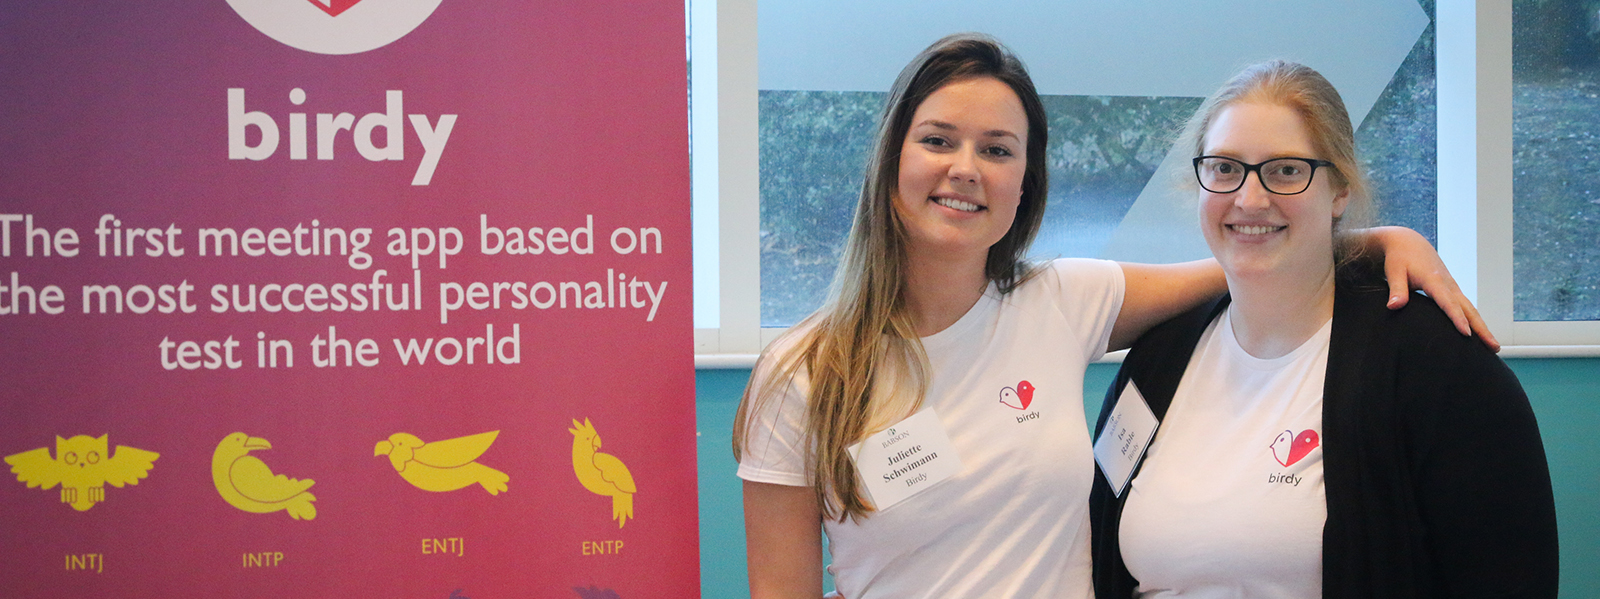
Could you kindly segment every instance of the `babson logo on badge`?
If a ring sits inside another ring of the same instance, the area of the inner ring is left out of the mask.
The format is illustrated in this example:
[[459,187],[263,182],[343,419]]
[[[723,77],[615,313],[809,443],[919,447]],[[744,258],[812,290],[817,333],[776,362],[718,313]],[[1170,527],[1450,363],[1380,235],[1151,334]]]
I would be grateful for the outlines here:
[[898,431],[892,428],[887,431],[888,439],[881,443],[881,447],[886,449],[896,443],[909,437],[911,433]]
[[[289,160],[305,160],[310,157],[313,140],[316,160],[332,160],[353,150],[368,161],[406,160],[404,129],[408,123],[423,148],[411,185],[429,185],[457,119],[456,114],[445,114],[432,119],[424,114],[405,115],[403,90],[388,90],[385,94],[383,112],[370,112],[358,118],[351,112],[318,112],[313,120],[307,112],[292,112],[287,115],[287,144],[280,144],[284,139],[279,120],[263,111],[246,109],[246,89],[230,87],[227,91],[227,124],[228,156],[230,160],[265,160],[277,154],[280,145],[286,145]],[[294,88],[287,94],[291,103],[299,107],[307,102],[307,93],[301,88]],[[259,131],[258,142],[252,145],[248,142],[251,127]]]

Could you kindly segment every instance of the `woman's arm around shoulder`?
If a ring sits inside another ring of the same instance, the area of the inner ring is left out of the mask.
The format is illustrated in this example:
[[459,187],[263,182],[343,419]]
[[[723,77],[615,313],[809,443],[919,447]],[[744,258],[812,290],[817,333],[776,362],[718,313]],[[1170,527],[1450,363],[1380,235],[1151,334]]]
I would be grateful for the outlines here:
[[[1350,232],[1369,252],[1382,259],[1390,290],[1388,306],[1392,309],[1402,308],[1409,298],[1408,289],[1420,289],[1436,301],[1461,335],[1477,334],[1491,351],[1499,351],[1499,345],[1474,307],[1461,291],[1433,247],[1418,232],[1402,227],[1376,227]],[[1123,304],[1111,333],[1109,350],[1124,349],[1151,327],[1223,293],[1228,286],[1222,269],[1214,258],[1189,262],[1164,265],[1121,263],[1126,286]]]
[[818,599],[822,594],[821,518],[816,497],[812,488],[745,481],[743,486],[748,572],[752,599]]
[[1409,228],[1394,226],[1384,226],[1354,231],[1368,251],[1384,259],[1384,271],[1390,287],[1388,307],[1398,309],[1407,303],[1410,289],[1420,289],[1433,299],[1450,319],[1457,331],[1464,335],[1477,334],[1491,351],[1498,352],[1501,347],[1471,302],[1460,289],[1436,251],[1422,235]]
[[1214,258],[1174,264],[1154,264],[1118,263],[1122,270],[1126,287],[1122,305],[1111,333],[1108,352],[1130,347],[1137,338],[1152,327],[1227,291],[1227,286],[1222,269]]

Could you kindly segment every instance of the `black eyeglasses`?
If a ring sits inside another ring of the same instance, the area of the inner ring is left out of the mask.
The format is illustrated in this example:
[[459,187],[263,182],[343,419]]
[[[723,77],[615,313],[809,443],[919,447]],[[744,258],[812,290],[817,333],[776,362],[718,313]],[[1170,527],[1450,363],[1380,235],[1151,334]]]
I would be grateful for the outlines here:
[[1256,164],[1247,164],[1231,158],[1216,156],[1200,156],[1193,159],[1194,170],[1200,185],[1207,191],[1220,194],[1233,193],[1241,188],[1250,172],[1256,172],[1258,179],[1266,190],[1277,195],[1294,195],[1304,192],[1310,186],[1317,167],[1335,167],[1334,163],[1318,159],[1288,157],[1275,159]]

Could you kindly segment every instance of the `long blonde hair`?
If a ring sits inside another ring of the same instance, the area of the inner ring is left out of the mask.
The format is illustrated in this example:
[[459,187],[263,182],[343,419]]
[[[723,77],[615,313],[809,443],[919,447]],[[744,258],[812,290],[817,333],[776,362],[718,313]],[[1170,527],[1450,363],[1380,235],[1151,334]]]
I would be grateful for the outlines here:
[[[1194,157],[1204,153],[1206,133],[1213,121],[1225,109],[1240,102],[1258,102],[1283,106],[1296,112],[1309,132],[1314,148],[1323,159],[1333,163],[1335,168],[1328,169],[1335,185],[1348,191],[1348,201],[1342,216],[1334,220],[1336,263],[1343,265],[1360,257],[1363,245],[1355,242],[1346,234],[1349,230],[1370,225],[1374,220],[1374,199],[1369,181],[1357,155],[1353,124],[1340,95],[1334,86],[1316,70],[1302,64],[1283,60],[1273,60],[1248,66],[1230,79],[1198,108],[1186,125],[1176,145]],[[1193,174],[1187,172],[1182,180],[1190,187],[1196,184]]]
[[825,305],[791,329],[790,336],[773,345],[787,351],[764,353],[738,407],[733,434],[734,457],[740,459],[750,431],[750,416],[803,375],[809,384],[806,406],[805,439],[807,473],[825,518],[859,518],[873,510],[859,486],[856,471],[846,448],[892,420],[913,413],[921,404],[930,377],[928,362],[903,298],[907,267],[906,233],[891,204],[897,187],[901,148],[915,111],[926,98],[947,84],[987,76],[1007,84],[1021,101],[1029,126],[1021,201],[1012,225],[1003,238],[989,249],[984,275],[1006,294],[1034,273],[1024,256],[1043,219],[1048,184],[1045,156],[1049,129],[1042,104],[1022,62],[998,41],[980,34],[956,34],[937,41],[917,56],[898,76],[886,100],[847,245]]

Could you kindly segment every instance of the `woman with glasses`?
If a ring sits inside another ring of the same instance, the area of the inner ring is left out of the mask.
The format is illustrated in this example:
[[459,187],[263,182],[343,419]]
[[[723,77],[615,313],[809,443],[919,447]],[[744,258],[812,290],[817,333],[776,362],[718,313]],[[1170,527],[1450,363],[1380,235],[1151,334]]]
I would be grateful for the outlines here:
[[1514,374],[1482,344],[1457,334],[1435,302],[1417,295],[1404,310],[1388,311],[1385,283],[1366,266],[1344,232],[1371,215],[1370,191],[1356,156],[1350,119],[1336,90],[1320,74],[1302,65],[1278,61],[1248,67],[1204,103],[1188,124],[1179,146],[1192,152],[1201,228],[1225,274],[1229,294],[1154,328],[1136,341],[1106,400],[1096,435],[1109,434],[1108,421],[1146,406],[1159,422],[1142,460],[1129,473],[1099,469],[1092,497],[1095,584],[1098,597],[1556,597],[1557,578],[1556,525],[1550,479],[1534,414]]

